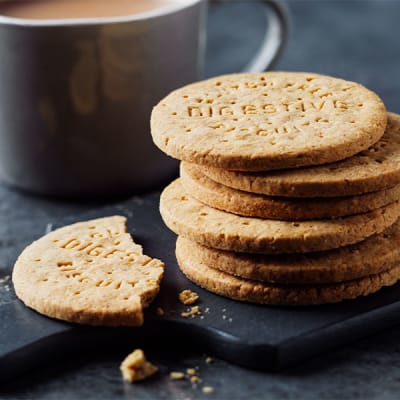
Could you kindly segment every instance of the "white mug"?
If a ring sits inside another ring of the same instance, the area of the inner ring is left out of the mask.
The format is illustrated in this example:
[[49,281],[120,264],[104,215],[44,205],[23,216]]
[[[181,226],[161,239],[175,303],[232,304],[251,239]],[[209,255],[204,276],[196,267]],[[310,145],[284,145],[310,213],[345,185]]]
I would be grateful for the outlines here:
[[[0,178],[13,186],[39,193],[68,197],[105,196],[138,193],[158,186],[170,179],[177,170],[177,163],[163,154],[153,145],[149,130],[149,119],[152,107],[163,97],[172,90],[201,78],[204,59],[206,8],[206,0],[175,0],[172,5],[144,13],[121,17],[66,19],[24,19],[0,16]],[[285,9],[278,1],[266,0],[269,19],[265,40],[254,60],[249,63],[247,71],[262,71],[268,68],[281,51],[286,36],[287,20]]]

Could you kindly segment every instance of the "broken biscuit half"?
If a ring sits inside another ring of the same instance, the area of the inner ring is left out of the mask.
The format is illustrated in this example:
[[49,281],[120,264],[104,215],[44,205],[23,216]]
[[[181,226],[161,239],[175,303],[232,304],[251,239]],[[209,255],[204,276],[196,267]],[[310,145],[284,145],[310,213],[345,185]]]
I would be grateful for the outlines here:
[[53,231],[34,242],[25,249],[18,258],[15,264],[12,278],[17,296],[29,307],[46,316],[81,324],[113,326],[139,326],[143,324],[143,309],[149,305],[158,293],[164,270],[163,262],[143,254],[142,247],[134,242],[126,228],[126,218],[121,216],[113,216],[73,224]]

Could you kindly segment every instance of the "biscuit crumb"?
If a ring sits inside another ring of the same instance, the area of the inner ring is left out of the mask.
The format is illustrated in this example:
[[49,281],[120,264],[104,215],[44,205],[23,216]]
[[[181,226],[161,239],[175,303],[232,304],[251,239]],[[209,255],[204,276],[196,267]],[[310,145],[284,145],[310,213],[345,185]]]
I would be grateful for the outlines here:
[[179,293],[179,300],[182,304],[187,305],[191,305],[195,303],[199,299],[199,295],[197,293],[190,290],[183,290],[183,291]]
[[181,315],[183,318],[187,318],[191,316],[191,315],[190,311],[186,311],[188,312],[182,312]]
[[213,362],[213,358],[211,357],[207,357],[206,359],[206,363],[210,364],[211,363]]
[[196,384],[200,382],[200,378],[196,375],[192,376],[190,378],[191,383],[192,383]]
[[208,394],[210,394],[214,392],[214,388],[210,386],[204,386],[202,389],[203,393]]
[[188,368],[187,371],[186,371],[189,376],[193,376],[197,374],[196,370],[193,368]]
[[146,360],[144,353],[141,349],[136,349],[124,359],[120,366],[120,369],[122,373],[124,380],[132,383],[136,381],[142,380],[154,374],[158,369],[158,368]]
[[10,275],[6,275],[5,277],[0,279],[0,284],[3,284],[9,281],[10,281],[11,277]]
[[193,306],[190,311],[192,315],[201,315],[201,311],[199,307],[200,306]]
[[171,380],[181,380],[185,378],[185,377],[184,373],[175,371],[174,371],[170,373],[169,376]]
[[193,318],[197,315],[202,315],[202,313],[199,306],[194,306],[181,313],[181,316],[185,318],[191,317]]
[[164,308],[158,307],[156,309],[156,315],[160,316],[164,316],[165,315],[165,311],[162,309]]

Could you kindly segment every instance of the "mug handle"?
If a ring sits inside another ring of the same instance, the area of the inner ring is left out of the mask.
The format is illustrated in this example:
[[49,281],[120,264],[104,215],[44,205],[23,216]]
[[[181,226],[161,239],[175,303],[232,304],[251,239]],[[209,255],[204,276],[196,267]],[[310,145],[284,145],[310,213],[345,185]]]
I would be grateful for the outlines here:
[[[289,13],[287,7],[282,1],[276,0],[260,0],[265,6],[267,18],[267,27],[263,41],[257,53],[252,60],[248,63],[244,69],[245,72],[263,72],[270,68],[276,62],[282,51],[287,41],[289,26]],[[232,0],[211,0],[212,3],[227,3]]]

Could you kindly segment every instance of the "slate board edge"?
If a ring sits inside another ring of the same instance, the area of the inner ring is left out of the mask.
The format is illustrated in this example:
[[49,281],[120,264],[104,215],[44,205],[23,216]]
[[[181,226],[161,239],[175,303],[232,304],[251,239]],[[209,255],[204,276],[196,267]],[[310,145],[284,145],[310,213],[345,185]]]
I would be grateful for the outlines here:
[[302,361],[325,354],[332,350],[372,335],[383,330],[400,324],[400,301],[375,309],[343,321],[307,333],[286,341],[277,346],[276,362],[272,370],[279,370],[287,368],[297,364]]

